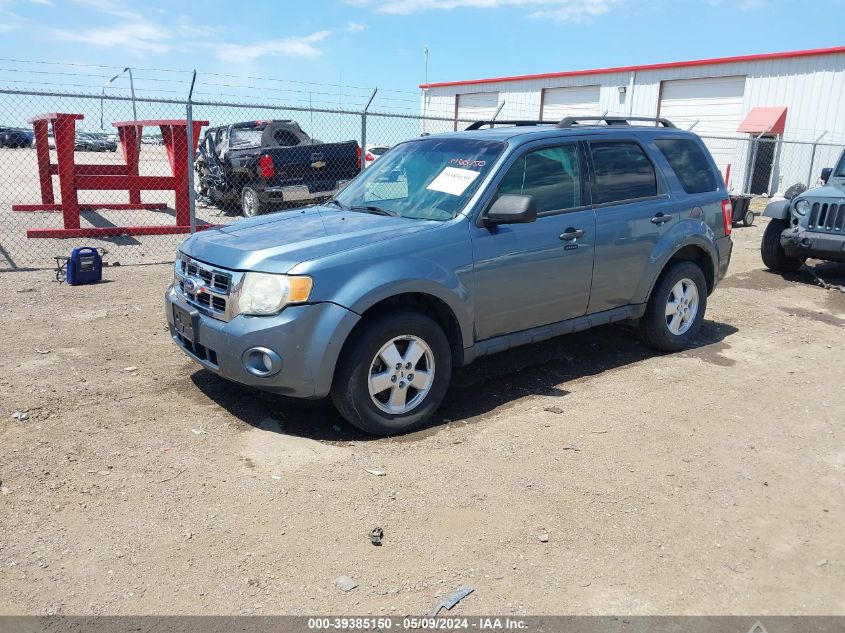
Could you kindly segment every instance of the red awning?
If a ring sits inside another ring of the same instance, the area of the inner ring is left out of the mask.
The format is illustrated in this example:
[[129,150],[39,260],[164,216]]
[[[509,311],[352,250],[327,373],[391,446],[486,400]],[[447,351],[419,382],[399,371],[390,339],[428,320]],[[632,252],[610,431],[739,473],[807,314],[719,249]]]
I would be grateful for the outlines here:
[[783,134],[785,127],[787,107],[753,107],[740,125],[737,131],[739,132],[755,134]]

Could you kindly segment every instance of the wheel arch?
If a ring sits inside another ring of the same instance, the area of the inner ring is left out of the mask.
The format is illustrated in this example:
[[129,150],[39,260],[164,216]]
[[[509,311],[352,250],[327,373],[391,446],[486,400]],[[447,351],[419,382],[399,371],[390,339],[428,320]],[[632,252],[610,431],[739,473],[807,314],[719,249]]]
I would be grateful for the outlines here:
[[665,258],[651,282],[646,295],[646,302],[650,298],[653,291],[658,282],[674,263],[681,261],[690,261],[696,263],[701,269],[706,280],[708,297],[713,291],[716,283],[716,260],[709,244],[695,242],[691,242],[679,247]]
[[[457,366],[462,365],[464,360],[464,333],[455,311],[444,299],[429,292],[416,290],[397,292],[368,303],[360,313],[361,317],[344,342],[340,351],[341,355],[356,335],[375,318],[393,310],[411,310],[419,312],[433,318],[444,332],[448,341],[452,355],[453,364]],[[356,306],[356,312],[361,308]]]

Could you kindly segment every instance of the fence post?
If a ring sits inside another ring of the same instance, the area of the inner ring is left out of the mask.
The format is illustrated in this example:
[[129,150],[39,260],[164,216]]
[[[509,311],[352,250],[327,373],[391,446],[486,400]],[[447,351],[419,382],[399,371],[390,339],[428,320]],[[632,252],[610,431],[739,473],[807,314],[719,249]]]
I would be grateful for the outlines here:
[[194,69],[186,106],[187,162],[188,171],[187,175],[190,225],[190,234],[196,233],[196,216],[195,207],[196,203],[195,194],[194,167],[193,130],[192,107],[192,96],[196,75],[196,71]]
[[812,147],[810,164],[807,182],[807,187],[812,189],[812,177],[814,166],[815,157],[817,149],[817,145],[822,138],[826,135],[828,131],[826,130],[818,137],[814,141]]
[[761,135],[760,136],[753,138],[751,142],[753,143],[752,153],[748,171],[746,175],[746,184],[742,193],[750,193],[754,185],[753,181],[758,147],[758,142]]
[[359,168],[360,172],[364,170],[366,166],[366,142],[367,120],[367,112],[379,89],[375,88],[362,113],[361,145],[361,162]]
[[775,146],[773,152],[773,156],[770,176],[769,191],[766,193],[776,193],[782,191],[781,186],[782,177],[780,171],[781,156],[783,148],[783,139],[779,136],[775,142]]

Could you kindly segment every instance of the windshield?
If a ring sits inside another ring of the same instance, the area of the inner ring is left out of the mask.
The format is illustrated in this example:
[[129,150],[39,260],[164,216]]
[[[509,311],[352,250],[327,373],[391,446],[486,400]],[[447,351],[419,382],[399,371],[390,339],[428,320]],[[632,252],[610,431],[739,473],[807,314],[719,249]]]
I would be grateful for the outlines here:
[[843,153],[836,168],[833,173],[834,177],[845,177],[845,151]]
[[230,147],[243,146],[260,146],[264,128],[234,128],[231,130],[230,143]]
[[385,214],[417,219],[446,220],[454,218],[469,200],[504,149],[504,143],[469,139],[445,138],[427,138],[408,142],[394,147],[336,196],[336,200],[345,207],[385,211]]

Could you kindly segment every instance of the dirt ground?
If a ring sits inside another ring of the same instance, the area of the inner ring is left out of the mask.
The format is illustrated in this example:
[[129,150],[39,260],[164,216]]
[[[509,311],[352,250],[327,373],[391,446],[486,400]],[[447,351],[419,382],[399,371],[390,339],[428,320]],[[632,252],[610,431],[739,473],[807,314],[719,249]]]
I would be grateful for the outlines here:
[[[226,383],[195,365],[172,344],[165,327],[161,296],[172,272],[163,265],[107,268],[105,284],[83,287],[58,285],[49,271],[0,273],[0,614],[366,614],[420,614],[461,584],[475,589],[451,614],[845,614],[845,396],[845,293],[821,288],[807,271],[785,277],[763,271],[758,249],[763,221],[734,231],[735,249],[729,276],[710,299],[705,326],[695,349],[672,355],[655,355],[626,327],[606,327],[490,357],[460,371],[434,426],[403,437],[373,440],[354,431],[326,403],[292,403]],[[810,262],[824,280],[845,285],[845,266]],[[338,576],[353,576],[360,586],[346,593],[332,583]],[[384,545],[375,548],[366,536],[376,525],[384,528]]]

